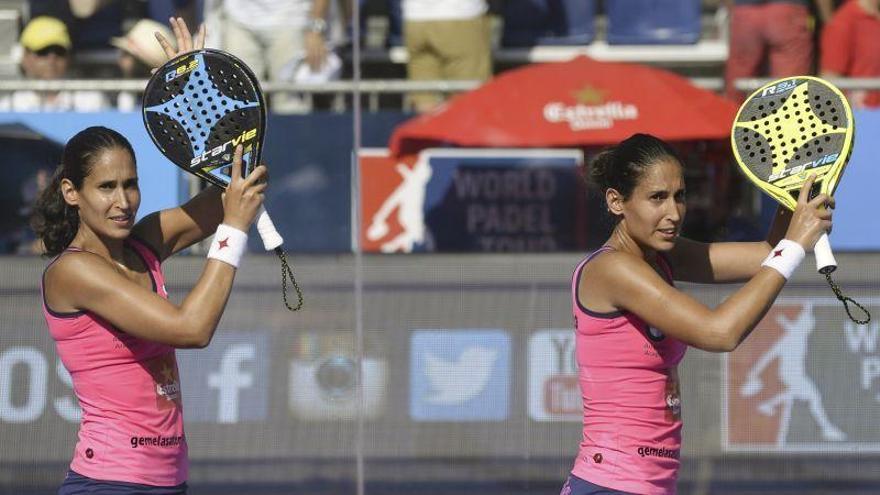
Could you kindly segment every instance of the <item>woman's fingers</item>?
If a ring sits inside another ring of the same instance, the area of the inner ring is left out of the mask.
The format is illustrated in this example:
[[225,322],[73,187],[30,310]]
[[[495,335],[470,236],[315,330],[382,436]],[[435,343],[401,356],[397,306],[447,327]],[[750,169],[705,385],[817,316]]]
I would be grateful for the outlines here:
[[243,149],[242,145],[238,145],[234,150],[231,173],[231,184],[237,183],[242,180],[242,161]]
[[178,53],[184,53],[191,50],[191,39],[190,34],[184,22],[181,18],[175,18],[175,24],[177,28],[174,33],[177,35],[178,49]]
[[798,203],[807,203],[809,200],[809,193],[816,178],[815,174],[810,174],[805,182],[801,188],[798,195]]
[[267,168],[263,165],[261,165],[256,167],[250,172],[246,178],[247,185],[255,184],[260,182],[264,182],[267,178]]
[[179,50],[183,48],[182,40],[183,36],[180,30],[180,26],[179,26],[177,18],[171,17],[169,21],[170,26],[175,37],[176,44],[178,49]]
[[160,32],[156,31],[154,34],[165,54],[169,59],[175,56],[176,52],[170,41],[165,38]]
[[198,31],[195,37],[194,44],[194,49],[199,50],[205,48],[206,30],[206,26],[203,22],[199,27]]
[[822,193],[809,200],[807,204],[815,208],[818,208],[826,205],[829,201],[833,201],[829,195]]

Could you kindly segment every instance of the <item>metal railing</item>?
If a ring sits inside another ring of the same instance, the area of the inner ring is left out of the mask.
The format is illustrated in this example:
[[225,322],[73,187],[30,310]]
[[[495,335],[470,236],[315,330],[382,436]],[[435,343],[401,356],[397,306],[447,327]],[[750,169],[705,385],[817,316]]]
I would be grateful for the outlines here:
[[[880,78],[827,78],[825,79],[842,90],[880,90]],[[746,78],[742,79],[737,79],[734,84],[735,88],[741,91],[753,91],[774,80],[774,78]]]
[[[482,82],[475,80],[446,80],[426,81],[388,80],[339,81],[332,81],[320,84],[303,84],[267,81],[261,82],[262,89],[269,94],[287,92],[299,93],[309,101],[316,95],[329,95],[338,97],[332,108],[339,111],[345,110],[345,102],[341,97],[352,94],[357,90],[366,98],[367,108],[373,112],[379,110],[379,96],[384,95],[405,95],[411,93],[428,91],[441,93],[446,95],[468,91],[479,87]],[[0,80],[0,93],[13,91],[26,90],[45,92],[56,91],[89,91],[142,93],[148,80],[99,79],[43,80],[18,80]]]
[[[338,97],[332,108],[343,112],[346,108],[344,97],[357,91],[366,98],[366,108],[373,112],[378,111],[380,105],[379,98],[383,95],[405,95],[410,93],[427,91],[451,94],[473,90],[481,85],[481,81],[471,80],[450,80],[416,81],[393,79],[371,79],[358,82],[345,80],[333,81],[321,84],[303,84],[267,81],[261,83],[263,90],[270,94],[278,92],[290,92],[297,93],[310,100],[317,95],[329,95]],[[16,79],[17,80],[0,80],[0,93],[22,90],[41,91],[89,91],[142,93],[146,85],[147,80],[97,79],[78,79],[49,81]],[[880,90],[880,78],[829,78],[828,80],[843,90],[863,89],[868,90]],[[716,77],[697,77],[689,79],[695,86],[712,91],[720,92],[724,87],[724,79]],[[749,92],[773,80],[768,78],[747,78],[737,80],[734,86],[739,90]]]

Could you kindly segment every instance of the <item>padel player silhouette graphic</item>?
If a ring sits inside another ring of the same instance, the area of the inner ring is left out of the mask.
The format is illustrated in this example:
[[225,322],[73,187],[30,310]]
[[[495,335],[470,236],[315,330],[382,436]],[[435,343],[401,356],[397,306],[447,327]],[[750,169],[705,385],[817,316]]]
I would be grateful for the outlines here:
[[779,378],[784,387],[783,391],[757,405],[758,411],[767,416],[774,416],[778,406],[782,406],[780,426],[776,443],[778,447],[784,444],[789,429],[792,411],[795,400],[807,401],[811,414],[819,426],[822,438],[827,441],[846,441],[846,434],[832,424],[823,407],[821,394],[814,383],[807,374],[805,367],[808,339],[815,326],[812,303],[804,303],[801,313],[794,321],[783,315],[777,316],[777,321],[785,331],[784,335],[758,360],[749,372],[747,379],[740,389],[740,394],[745,397],[754,396],[763,389],[760,373],[775,359],[779,359]]
[[373,217],[366,234],[367,240],[376,241],[387,235],[389,231],[388,220],[392,213],[397,209],[397,220],[403,231],[392,239],[381,244],[380,249],[384,254],[399,251],[412,252],[415,245],[425,243],[424,207],[427,182],[431,179],[432,172],[427,157],[421,154],[411,170],[403,163],[397,163],[396,169],[403,179],[399,186],[390,194]]

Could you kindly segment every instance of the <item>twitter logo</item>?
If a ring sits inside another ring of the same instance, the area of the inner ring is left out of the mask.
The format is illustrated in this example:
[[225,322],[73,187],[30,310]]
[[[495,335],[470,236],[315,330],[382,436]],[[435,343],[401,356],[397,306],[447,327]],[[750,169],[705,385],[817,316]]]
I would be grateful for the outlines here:
[[509,335],[502,330],[457,330],[416,330],[412,333],[410,351],[411,374],[410,387],[410,411],[412,419],[418,421],[501,421],[507,419],[510,387],[510,370],[511,348]]

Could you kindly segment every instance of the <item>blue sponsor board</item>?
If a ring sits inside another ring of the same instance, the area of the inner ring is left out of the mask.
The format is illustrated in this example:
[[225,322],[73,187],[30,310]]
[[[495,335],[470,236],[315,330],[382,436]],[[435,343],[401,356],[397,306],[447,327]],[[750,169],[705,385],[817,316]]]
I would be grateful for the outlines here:
[[[287,116],[269,115],[263,160],[271,169],[271,187],[267,190],[266,206],[285,241],[284,248],[291,252],[349,252],[351,247],[351,192],[350,183],[353,142],[353,119],[351,114],[317,112],[309,115]],[[6,179],[0,187],[0,232],[0,252],[12,252],[25,243],[19,237],[31,235],[27,223],[27,206],[33,202],[38,170],[51,171],[60,163],[61,151],[69,138],[86,127],[100,125],[117,130],[130,140],[137,158],[142,197],[139,218],[158,210],[176,206],[188,197],[189,175],[183,172],[163,156],[149,138],[140,113],[108,112],[70,113],[0,113],[0,126],[6,126],[6,132],[0,132],[4,149],[2,163]],[[400,112],[381,112],[363,115],[362,140],[365,146],[384,145],[396,125],[411,116]],[[254,231],[249,240],[249,248],[256,252],[264,252],[260,238]]]
[[880,168],[877,163],[877,158],[880,154],[880,142],[877,138],[880,134],[880,110],[855,110],[854,117],[856,125],[854,150],[850,161],[840,179],[838,188],[835,194],[836,206],[833,219],[833,228],[830,240],[833,249],[843,251],[880,250],[880,236],[873,198],[877,194],[880,183]]
[[[833,251],[873,251],[880,250],[880,229],[876,228],[877,222],[874,210],[873,198],[877,193],[875,185],[880,183],[880,169],[875,162],[880,153],[880,141],[874,137],[880,135],[880,110],[854,110],[855,128],[854,146],[851,158],[840,180],[834,195],[836,204],[833,219],[833,229],[829,238]],[[762,216],[764,225],[769,225],[778,204],[765,194],[762,199]]]
[[116,130],[128,138],[135,152],[138,165],[139,183],[141,190],[141,205],[138,214],[139,218],[158,210],[175,206],[179,203],[184,184],[181,172],[161,155],[148,136],[139,113],[100,112],[96,113],[0,113],[0,123],[4,152],[0,158],[0,166],[7,171],[0,195],[3,207],[0,217],[3,233],[0,237],[0,252],[14,252],[32,236],[27,226],[27,219],[40,182],[38,175],[49,176],[60,163],[62,147],[73,135],[90,126],[104,126]]
[[425,223],[431,237],[426,249],[442,252],[547,252],[585,250],[589,244],[588,211],[583,181],[579,176],[579,166],[583,161],[581,152],[576,150],[506,150],[472,149],[468,150],[426,150],[432,178],[426,184],[424,211]]
[[511,343],[509,335],[504,330],[417,330],[412,333],[410,352],[410,416],[415,421],[502,421],[507,419],[509,414],[510,387]]
[[230,424],[249,421],[262,421],[267,419],[270,373],[270,348],[269,335],[264,332],[246,332],[224,331],[217,334],[212,340],[211,345],[203,349],[177,352],[182,385],[186,422],[212,422]]

